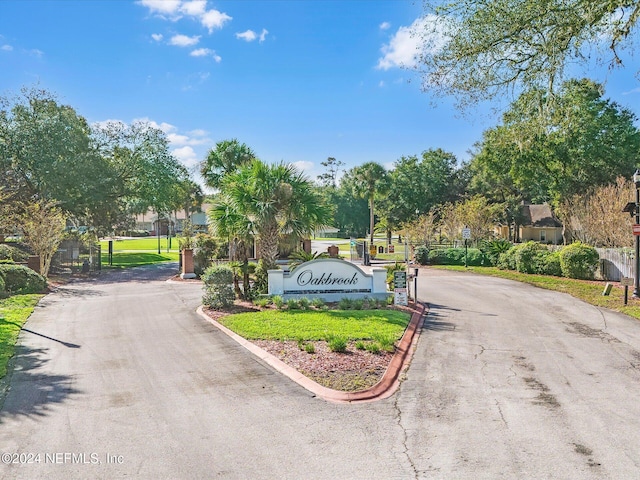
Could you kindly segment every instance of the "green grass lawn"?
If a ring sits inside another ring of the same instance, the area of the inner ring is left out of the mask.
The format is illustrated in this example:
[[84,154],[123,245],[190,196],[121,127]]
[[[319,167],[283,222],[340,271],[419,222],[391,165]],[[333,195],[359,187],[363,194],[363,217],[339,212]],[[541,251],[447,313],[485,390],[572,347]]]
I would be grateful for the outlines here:
[[179,244],[178,239],[172,237],[171,244],[171,248],[167,252],[168,241],[166,237],[160,237],[160,254],[158,254],[158,241],[157,237],[144,237],[134,239],[114,240],[113,245],[113,261],[111,267],[108,263],[108,241],[101,241],[101,259],[103,268],[125,268],[179,260]]
[[410,320],[410,314],[394,310],[353,310],[343,311],[333,310],[309,311],[297,310],[291,311],[267,310],[255,313],[243,313],[226,316],[220,319],[221,323],[241,336],[250,340],[280,340],[309,341],[324,340],[332,336],[340,336],[350,341],[361,340],[369,340],[382,337],[391,338],[395,341],[400,339]]
[[10,358],[14,355],[17,338],[21,328],[24,323],[33,311],[34,307],[43,295],[37,294],[30,294],[28,295],[16,295],[4,299],[0,299],[0,378],[3,378],[7,372],[7,364]]

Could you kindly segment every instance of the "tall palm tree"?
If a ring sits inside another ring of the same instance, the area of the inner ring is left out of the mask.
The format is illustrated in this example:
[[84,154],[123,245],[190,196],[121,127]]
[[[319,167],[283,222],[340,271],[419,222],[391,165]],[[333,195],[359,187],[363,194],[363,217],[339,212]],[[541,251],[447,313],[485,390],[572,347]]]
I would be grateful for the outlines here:
[[217,233],[245,239],[249,236],[254,236],[257,242],[257,256],[263,260],[267,268],[274,268],[277,256],[279,239],[284,233],[299,236],[309,235],[316,227],[327,225],[331,219],[331,210],[314,188],[313,184],[300,172],[291,165],[280,164],[268,165],[259,160],[255,160],[248,164],[242,165],[234,172],[225,175],[221,182],[221,193],[220,198],[209,212],[212,227]]
[[383,166],[375,162],[368,162],[355,168],[355,179],[356,193],[362,197],[368,199],[370,212],[370,243],[374,244],[374,203],[376,196],[386,193],[389,187],[388,184],[387,172]]
[[233,172],[242,165],[249,163],[257,157],[252,149],[245,144],[240,142],[236,139],[219,141],[214,148],[210,150],[207,156],[200,164],[200,171],[205,180],[206,185],[216,189],[220,188],[222,180],[225,175]]

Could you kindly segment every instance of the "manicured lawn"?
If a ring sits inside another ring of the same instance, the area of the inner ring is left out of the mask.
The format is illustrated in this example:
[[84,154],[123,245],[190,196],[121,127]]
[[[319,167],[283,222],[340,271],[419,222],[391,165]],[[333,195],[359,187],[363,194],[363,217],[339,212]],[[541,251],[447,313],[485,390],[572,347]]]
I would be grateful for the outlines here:
[[284,341],[288,340],[307,341],[324,340],[332,336],[339,336],[351,341],[356,340],[368,340],[383,337],[396,340],[400,339],[410,320],[410,314],[394,310],[384,310],[357,310],[339,311],[335,310],[317,311],[293,310],[295,311],[265,310],[255,313],[244,313],[225,316],[218,321],[244,338],[251,340],[273,340]]
[[160,254],[158,254],[158,242],[157,237],[145,237],[141,238],[118,240],[114,240],[113,247],[113,261],[111,267],[108,263],[108,241],[101,241],[101,249],[102,253],[101,258],[103,268],[125,268],[179,260],[179,243],[177,238],[171,238],[171,248],[167,251],[168,241],[166,237],[161,237],[160,242]]
[[435,266],[431,268],[440,268],[459,271],[465,271],[514,280],[526,283],[542,288],[566,293],[582,300],[592,305],[611,309],[636,318],[640,319],[640,300],[631,298],[633,287],[629,288],[628,306],[624,306],[624,289],[616,282],[610,282],[614,285],[609,296],[603,296],[602,294],[606,281],[589,281],[541,275],[527,274],[511,271],[498,269],[494,267],[470,267],[466,268],[462,266]]
[[21,328],[24,323],[33,311],[35,306],[43,295],[37,294],[30,294],[28,295],[17,295],[4,299],[0,299],[0,378],[3,378],[7,372],[7,364],[9,359],[14,355],[17,338]]

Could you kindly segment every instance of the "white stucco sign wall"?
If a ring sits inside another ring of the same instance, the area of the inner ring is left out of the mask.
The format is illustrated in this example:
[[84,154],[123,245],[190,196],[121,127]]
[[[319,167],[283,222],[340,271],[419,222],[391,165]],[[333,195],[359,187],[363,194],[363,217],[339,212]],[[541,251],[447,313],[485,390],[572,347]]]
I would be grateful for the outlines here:
[[268,291],[269,295],[281,295],[286,298],[302,297],[313,298],[319,297],[329,301],[335,301],[345,297],[352,298],[382,298],[388,295],[386,283],[386,272],[384,268],[374,267],[365,271],[355,264],[339,259],[320,259],[303,263],[289,272],[281,270],[271,270],[267,273],[269,277]]

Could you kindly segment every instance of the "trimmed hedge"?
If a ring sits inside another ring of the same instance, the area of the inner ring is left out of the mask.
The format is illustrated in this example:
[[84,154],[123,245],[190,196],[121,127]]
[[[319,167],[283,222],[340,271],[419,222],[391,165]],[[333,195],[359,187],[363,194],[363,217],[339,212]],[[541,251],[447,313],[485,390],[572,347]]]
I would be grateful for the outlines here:
[[[433,265],[465,265],[465,248],[448,248],[446,249],[438,249],[430,250],[428,256],[429,263]],[[486,266],[490,265],[490,261],[486,255],[483,252],[476,248],[467,248],[467,266]]]
[[429,249],[425,245],[421,245],[417,247],[416,246],[414,258],[417,263],[421,265],[425,265],[428,263],[429,259]]
[[501,269],[516,270],[522,273],[528,273],[561,276],[578,279],[593,279],[596,270],[599,262],[599,256],[595,248],[579,242],[565,246],[561,250],[551,251],[545,246],[536,242],[530,241],[513,247],[508,251],[501,254],[498,261],[497,267]]
[[4,283],[4,289],[11,294],[21,294],[40,293],[47,287],[46,279],[34,271],[27,267],[22,265],[0,264],[0,275]]
[[215,309],[220,309],[232,305],[235,299],[235,293],[232,286],[233,280],[233,272],[230,267],[214,265],[207,268],[204,272],[201,277],[204,283],[205,294],[203,297],[203,304],[207,305]]
[[30,255],[18,248],[5,244],[0,244],[0,261],[26,262]]
[[560,263],[563,276],[570,278],[581,279],[593,279],[596,270],[599,262],[599,255],[593,247],[580,242],[576,242],[564,247],[560,252]]

